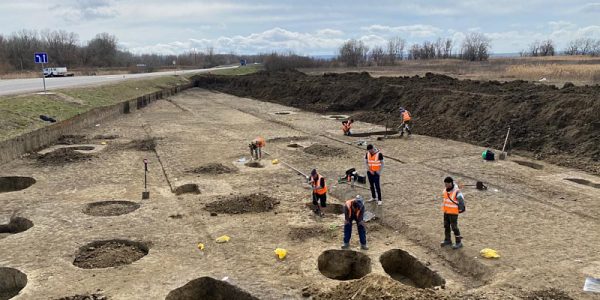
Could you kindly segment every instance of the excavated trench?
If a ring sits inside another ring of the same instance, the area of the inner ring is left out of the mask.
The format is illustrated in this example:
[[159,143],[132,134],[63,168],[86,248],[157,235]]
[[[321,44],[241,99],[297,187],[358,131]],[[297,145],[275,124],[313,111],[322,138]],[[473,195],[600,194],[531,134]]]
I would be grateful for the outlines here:
[[9,222],[10,223],[0,225],[0,239],[9,235],[23,232],[29,229],[34,226],[33,222],[25,218],[21,217],[12,217]]
[[398,131],[394,130],[390,130],[386,131],[377,131],[358,133],[352,133],[351,137],[368,137],[376,135],[382,135],[380,136],[389,135],[394,135],[399,133]]
[[174,189],[174,193],[177,195],[188,194],[201,194],[201,192],[199,186],[196,184],[186,184],[179,186]]
[[318,258],[318,269],[323,275],[331,279],[342,280],[349,280],[362,278],[371,272],[371,259],[366,255],[360,252],[349,250],[325,250]]
[[532,168],[537,170],[541,170],[544,168],[543,165],[531,162],[518,160],[514,160],[512,161],[520,165]]
[[83,212],[88,215],[95,216],[117,216],[127,214],[132,212],[136,210],[140,207],[140,204],[134,202],[128,201],[102,201],[98,202],[87,204]]
[[79,252],[73,262],[74,265],[80,268],[86,269],[107,268],[130,264],[140,259],[149,253],[149,249],[147,245],[143,243],[127,240],[113,239],[115,240],[96,241],[88,244],[80,248]]
[[226,300],[230,299],[241,300],[259,300],[247,292],[225,281],[218,280],[210,277],[202,277],[193,280],[182,286],[172,291],[166,296],[165,300],[194,300],[198,299],[209,300]]
[[[326,214],[330,214],[339,215],[344,213],[344,207],[342,204],[332,203],[327,203],[327,206],[320,209]],[[304,204],[308,209],[315,211],[316,207],[312,202],[308,202]]]
[[0,267],[0,300],[5,300],[10,299],[19,294],[20,291],[26,286],[27,282],[27,276],[19,270],[11,268],[5,267]]
[[23,190],[28,188],[37,182],[33,177],[13,176],[6,176],[4,177],[0,177],[0,193],[11,192]]
[[583,185],[592,187],[596,188],[600,188],[600,184],[591,182],[591,181],[585,179],[575,178],[565,178],[565,180],[566,180],[577,183]]
[[437,286],[441,286],[445,285],[445,280],[438,274],[430,269],[416,258],[405,251],[400,249],[393,249],[388,251],[387,251],[380,256],[380,262],[386,273],[390,275],[394,279],[405,284],[420,288],[431,288]]

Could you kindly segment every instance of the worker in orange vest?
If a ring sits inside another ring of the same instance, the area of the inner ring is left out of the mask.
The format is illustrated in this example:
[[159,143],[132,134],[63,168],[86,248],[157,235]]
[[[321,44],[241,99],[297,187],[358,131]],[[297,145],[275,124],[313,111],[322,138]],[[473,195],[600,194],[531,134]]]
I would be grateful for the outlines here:
[[342,121],[342,128],[344,135],[349,136],[351,135],[351,128],[354,121],[353,119],[349,119],[349,120]]
[[370,189],[372,197],[369,202],[377,200],[377,205],[382,205],[382,200],[380,182],[380,177],[382,173],[384,165],[383,156],[378,149],[376,149],[371,143],[367,147],[367,152],[365,156],[365,162],[367,169],[367,175],[370,185]]
[[327,192],[327,188],[325,178],[318,173],[316,169],[311,170],[310,183],[312,187],[312,196],[313,204],[316,208],[314,209],[316,214],[322,217],[324,214],[321,208],[326,208]]
[[400,134],[400,136],[403,136],[405,128],[408,133],[409,137],[411,134],[410,125],[412,121],[411,122],[412,118],[410,112],[403,107],[400,107],[400,111],[402,119],[402,122],[399,128]]
[[357,224],[357,228],[359,236],[360,245],[362,250],[368,250],[366,238],[366,230],[363,218],[364,216],[365,210],[363,202],[363,198],[358,194],[354,199],[347,200],[344,207],[345,219],[343,244],[341,248],[344,249],[348,249],[352,231],[352,223],[354,220]]
[[266,142],[264,138],[259,136],[254,139],[249,145],[250,150],[252,159],[256,159],[258,160],[262,159],[262,149],[266,144]]
[[458,226],[458,215],[464,211],[464,197],[462,193],[451,177],[447,177],[444,179],[445,189],[443,193],[443,203],[442,208],[444,215],[444,220],[445,238],[440,247],[450,246],[452,245],[451,236],[451,229],[455,234],[456,244],[451,247],[454,249],[458,249],[463,247],[462,240]]

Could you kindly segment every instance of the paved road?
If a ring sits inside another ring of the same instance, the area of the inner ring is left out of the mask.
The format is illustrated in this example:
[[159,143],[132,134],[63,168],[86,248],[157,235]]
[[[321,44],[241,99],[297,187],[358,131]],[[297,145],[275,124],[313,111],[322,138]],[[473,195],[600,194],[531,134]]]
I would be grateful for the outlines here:
[[[108,75],[98,76],[82,76],[68,77],[46,78],[46,86],[47,90],[84,86],[95,85],[131,79],[151,77],[170,75],[174,75],[174,71],[168,71],[166,72],[162,72],[135,74]],[[0,95],[8,95],[19,94],[43,91],[43,85],[42,78],[30,78],[24,79],[0,80]],[[220,67],[208,69],[180,70],[176,71],[178,75],[183,74],[207,72],[215,70],[224,69],[237,68],[237,66],[230,66],[226,67]]]

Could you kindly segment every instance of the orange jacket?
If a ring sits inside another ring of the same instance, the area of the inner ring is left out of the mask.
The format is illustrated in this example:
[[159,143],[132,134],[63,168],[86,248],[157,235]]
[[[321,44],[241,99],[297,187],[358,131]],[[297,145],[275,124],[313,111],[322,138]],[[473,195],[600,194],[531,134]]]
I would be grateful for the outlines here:
[[443,212],[446,214],[458,215],[459,213],[459,209],[458,205],[459,201],[457,198],[457,196],[460,191],[455,185],[455,188],[449,193],[445,190],[444,189],[443,196],[444,198],[442,208]]
[[257,137],[253,142],[255,143],[257,147],[261,148],[265,146],[266,144],[266,143],[265,139],[261,137]]
[[371,155],[370,152],[367,152],[367,162],[369,167],[369,171],[371,171],[376,172],[381,170],[381,160],[379,160],[379,156],[380,152],[378,151]]
[[403,122],[409,121],[411,120],[411,116],[410,114],[406,109],[403,113],[402,111],[402,118]]
[[[325,181],[325,178],[320,175],[319,174],[317,180],[314,180],[312,176],[311,177],[311,184],[315,189],[314,188],[313,192],[319,195],[323,195],[328,191],[327,188]],[[322,178],[324,181],[324,186],[320,188],[320,184]]]

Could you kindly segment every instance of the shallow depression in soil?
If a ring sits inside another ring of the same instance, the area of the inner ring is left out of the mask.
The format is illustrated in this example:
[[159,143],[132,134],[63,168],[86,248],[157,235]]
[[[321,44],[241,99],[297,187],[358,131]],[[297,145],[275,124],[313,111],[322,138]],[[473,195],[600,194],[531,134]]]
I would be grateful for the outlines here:
[[201,192],[199,186],[196,184],[184,184],[175,188],[174,192],[176,195],[187,194],[200,194]]
[[[341,204],[333,203],[326,203],[327,206],[321,208],[321,211],[327,214],[334,214],[338,215],[344,213],[343,208],[345,207]],[[306,207],[312,210],[316,210],[316,206],[311,202],[307,202],[306,204],[305,202]]]
[[0,224],[0,238],[2,238],[12,234],[20,233],[26,231],[34,226],[33,222],[25,218],[21,217],[12,217],[9,222],[10,223],[4,224]]
[[5,300],[10,299],[15,296],[26,286],[27,282],[27,276],[19,270],[11,268],[5,267],[0,267],[0,300]]
[[514,162],[520,165],[525,166],[538,170],[540,170],[544,168],[543,165],[531,162],[518,160],[514,160]]
[[381,254],[380,261],[386,273],[388,273],[392,278],[405,284],[420,288],[429,288],[444,285],[445,281],[440,275],[430,269],[416,258],[404,250],[398,249],[393,249]]
[[80,248],[79,252],[73,262],[74,265],[80,268],[87,269],[103,268],[114,267],[133,263],[148,254],[149,250],[148,246],[143,243],[126,240],[116,240],[96,241]]
[[33,177],[15,176],[6,176],[4,177],[0,177],[0,193],[11,192],[23,190],[28,188],[37,182]]
[[600,188],[600,183],[594,183],[590,181],[585,179],[575,178],[565,178],[565,180],[566,180],[580,184],[596,188]]
[[255,194],[241,195],[237,195],[225,197],[218,197],[216,201],[206,204],[205,209],[212,213],[240,214],[247,213],[255,213],[266,212],[274,209],[280,202],[279,200],[261,193],[253,193]]
[[254,168],[264,168],[264,165],[262,163],[255,161],[250,161],[252,162],[248,162],[244,165],[247,167]]
[[193,300],[197,299],[210,300],[226,300],[230,299],[243,300],[259,300],[247,292],[227,282],[208,277],[203,277],[192,280],[183,286],[170,292],[164,300]]
[[349,280],[362,278],[371,272],[371,259],[366,255],[357,251],[347,250],[325,250],[318,258],[318,269],[323,275],[329,278],[339,280]]
[[88,204],[85,208],[83,212],[88,215],[95,216],[117,216],[127,214],[132,212],[136,210],[140,207],[140,204],[134,202],[128,201],[101,201]]

